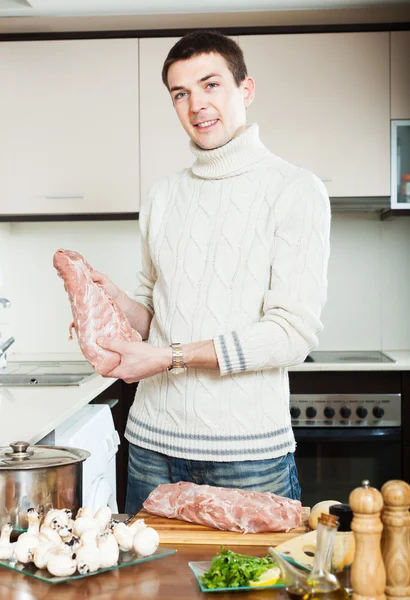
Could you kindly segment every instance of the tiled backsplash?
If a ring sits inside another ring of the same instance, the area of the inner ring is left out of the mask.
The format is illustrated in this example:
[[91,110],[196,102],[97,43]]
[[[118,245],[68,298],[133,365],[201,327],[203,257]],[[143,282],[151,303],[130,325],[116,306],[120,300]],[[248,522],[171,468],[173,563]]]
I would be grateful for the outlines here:
[[[71,312],[62,281],[57,276],[52,263],[53,252],[62,246],[82,253],[94,268],[106,273],[121,287],[132,292],[137,282],[136,276],[140,263],[140,236],[138,223],[127,221],[107,222],[31,223],[0,224],[0,263],[5,281],[0,294],[12,300],[12,307],[6,310],[0,309],[0,331],[16,338],[14,352],[78,352],[77,341],[68,341],[68,328],[71,321]],[[410,349],[410,218],[398,218],[382,222],[376,214],[333,214],[332,226],[328,300],[322,315],[324,326],[320,339],[320,350],[366,349]]]

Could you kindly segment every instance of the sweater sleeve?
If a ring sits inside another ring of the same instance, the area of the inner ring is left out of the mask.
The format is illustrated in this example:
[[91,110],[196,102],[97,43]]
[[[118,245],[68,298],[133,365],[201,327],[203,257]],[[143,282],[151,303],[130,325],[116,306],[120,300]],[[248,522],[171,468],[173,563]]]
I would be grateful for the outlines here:
[[149,249],[149,224],[152,202],[152,192],[150,192],[146,201],[141,208],[139,220],[141,235],[141,269],[138,275],[139,284],[135,290],[133,299],[137,302],[143,305],[154,315],[153,296],[153,290],[157,277],[157,273],[154,265],[152,261]]
[[329,253],[330,205],[326,189],[320,180],[306,171],[301,180],[289,185],[273,205],[273,231],[271,247],[271,272],[269,288],[264,296],[260,320],[246,327],[220,335],[213,340],[221,375],[233,373],[285,367],[303,362],[307,355],[318,343],[317,335],[322,329],[320,315],[327,298],[327,269]]

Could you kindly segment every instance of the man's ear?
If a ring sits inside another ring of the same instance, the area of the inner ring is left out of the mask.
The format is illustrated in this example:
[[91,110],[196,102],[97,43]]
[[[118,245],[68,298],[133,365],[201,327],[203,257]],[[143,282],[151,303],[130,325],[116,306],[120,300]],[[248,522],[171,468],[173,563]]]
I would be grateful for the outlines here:
[[255,92],[255,83],[253,79],[251,77],[247,76],[241,83],[242,92],[243,92],[244,103],[245,107],[248,107],[252,102],[254,98]]

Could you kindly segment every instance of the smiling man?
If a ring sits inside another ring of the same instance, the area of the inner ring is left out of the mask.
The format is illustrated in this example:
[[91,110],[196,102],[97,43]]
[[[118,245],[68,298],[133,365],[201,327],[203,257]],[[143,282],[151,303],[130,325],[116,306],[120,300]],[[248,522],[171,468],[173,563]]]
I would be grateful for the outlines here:
[[95,272],[94,277],[117,301],[133,326],[148,342],[132,343],[103,339],[99,344],[121,354],[121,363],[110,375],[129,382],[140,381],[125,433],[130,443],[129,474],[126,511],[137,512],[150,491],[160,484],[180,481],[272,492],[295,499],[301,496],[294,459],[295,444],[289,411],[288,367],[302,362],[318,341],[317,336],[321,329],[320,314],[326,300],[330,218],[329,201],[325,188],[316,176],[275,156],[261,143],[257,124],[247,124],[246,110],[254,98],[255,84],[248,74],[241,49],[232,39],[215,32],[199,31],[187,35],[175,44],[165,61],[162,76],[179,119],[190,140],[194,161],[193,166],[163,179],[153,186],[141,211],[142,263],[139,286],[133,301],[104,275]]

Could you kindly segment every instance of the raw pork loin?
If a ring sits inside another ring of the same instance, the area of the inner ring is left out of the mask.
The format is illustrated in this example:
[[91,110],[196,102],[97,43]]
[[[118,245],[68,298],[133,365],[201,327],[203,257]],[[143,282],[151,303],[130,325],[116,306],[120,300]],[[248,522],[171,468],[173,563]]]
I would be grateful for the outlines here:
[[146,510],[155,515],[187,521],[218,529],[246,533],[251,533],[275,531],[287,531],[298,526],[301,522],[302,506],[300,502],[276,495],[269,492],[262,492],[246,491],[234,488],[217,487],[183,482],[173,484],[162,484],[152,491],[143,505]]
[[72,340],[72,328],[75,329],[81,350],[86,358],[98,373],[105,376],[120,364],[120,354],[103,349],[95,341],[100,337],[108,337],[113,339],[129,341],[141,341],[142,339],[139,333],[132,328],[128,320],[114,299],[107,295],[101,286],[95,283],[91,277],[92,268],[82,256],[76,252],[61,249],[54,253],[53,263],[60,277],[64,280],[65,288],[69,296],[74,322],[69,326],[70,338]]

